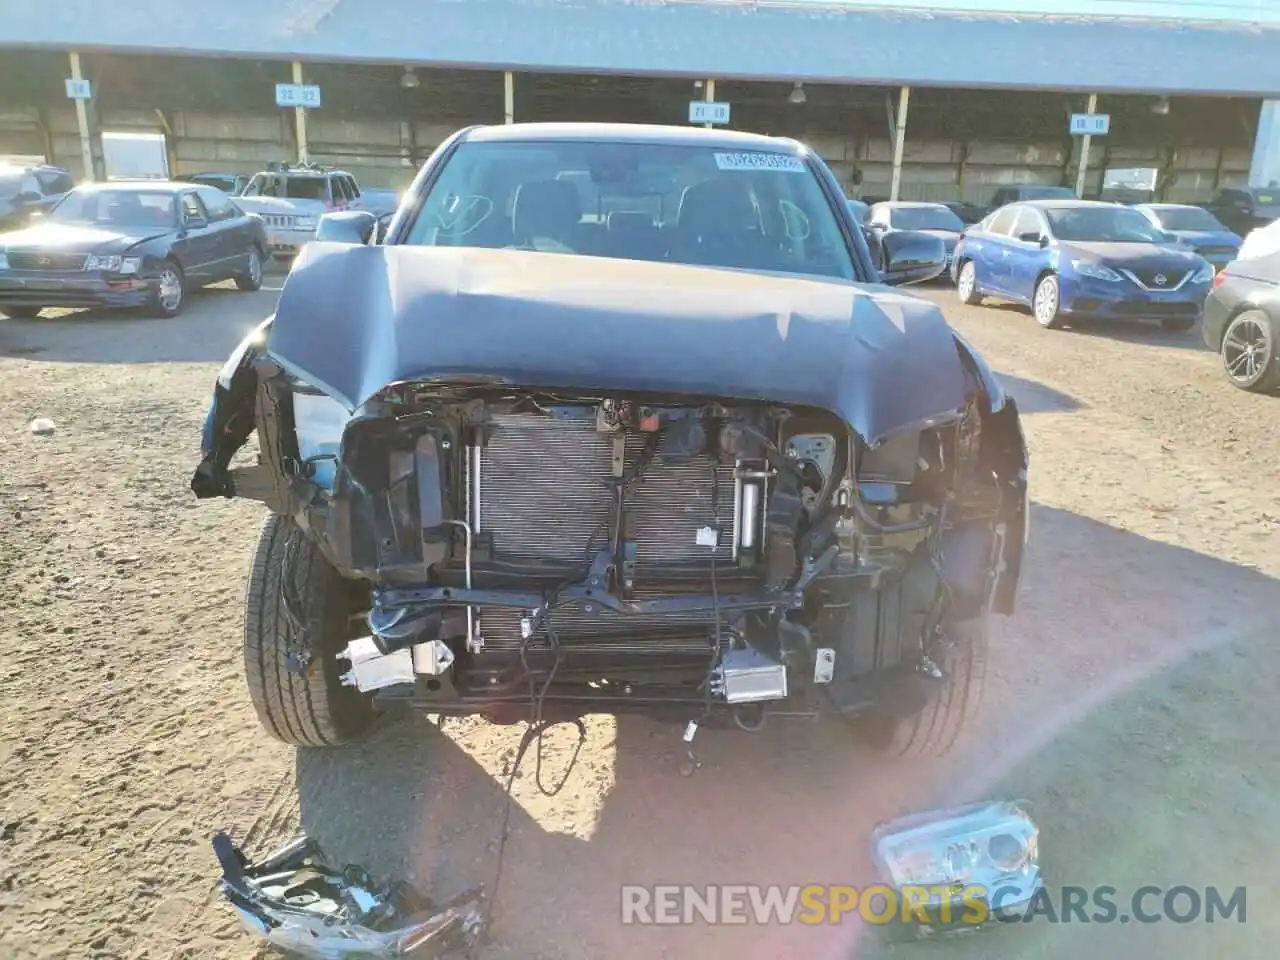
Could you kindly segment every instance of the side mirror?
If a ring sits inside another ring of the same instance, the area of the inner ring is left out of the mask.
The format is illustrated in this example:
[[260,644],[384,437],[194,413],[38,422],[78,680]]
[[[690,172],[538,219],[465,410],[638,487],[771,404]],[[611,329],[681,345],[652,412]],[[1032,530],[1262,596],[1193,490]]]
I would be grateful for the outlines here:
[[374,236],[374,242],[380,244],[384,242],[389,229],[390,224],[394,214],[389,213],[381,215],[377,219],[376,228]]
[[1040,232],[1025,232],[1018,235],[1018,240],[1023,242],[1035,244],[1043,248],[1048,247],[1048,238],[1039,233]]
[[42,198],[40,194],[33,191],[23,191],[18,194],[17,199],[25,204],[33,204],[41,202]]
[[342,211],[323,215],[319,221],[316,232],[316,239],[321,241],[359,245],[366,245],[374,234],[378,222],[376,217],[368,211],[358,210],[356,211]]
[[881,239],[884,265],[883,271],[885,284],[897,286],[919,283],[934,279],[941,275],[946,267],[946,250],[942,238],[912,231],[898,231],[884,234]]

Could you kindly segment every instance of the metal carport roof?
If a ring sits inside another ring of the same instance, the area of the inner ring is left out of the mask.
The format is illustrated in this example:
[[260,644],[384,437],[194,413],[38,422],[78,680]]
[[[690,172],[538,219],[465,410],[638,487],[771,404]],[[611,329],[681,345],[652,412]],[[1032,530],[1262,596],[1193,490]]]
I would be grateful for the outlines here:
[[0,46],[337,61],[374,61],[421,65],[543,71],[968,87],[1033,88],[1169,94],[1280,96],[1280,24],[945,12],[936,10],[880,9],[836,3],[733,0],[220,0],[191,4],[162,0],[136,0],[104,7],[100,0],[60,0],[52,5],[25,0],[0,0]]

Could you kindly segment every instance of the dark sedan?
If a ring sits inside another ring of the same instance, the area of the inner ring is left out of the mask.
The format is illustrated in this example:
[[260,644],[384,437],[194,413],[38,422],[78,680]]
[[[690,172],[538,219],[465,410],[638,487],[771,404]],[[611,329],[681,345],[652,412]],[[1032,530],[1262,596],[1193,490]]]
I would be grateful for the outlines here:
[[46,215],[27,229],[0,235],[0,312],[13,317],[32,317],[48,307],[144,307],[154,316],[173,317],[181,311],[188,291],[210,283],[233,279],[241,290],[251,291],[260,288],[267,244],[262,220],[241,210],[230,197],[211,187],[180,183],[153,182],[117,183],[77,187]]
[[878,203],[871,207],[868,222],[870,229],[878,234],[903,231],[922,233],[936,237],[943,242],[946,267],[950,268],[955,248],[965,228],[963,221],[947,206],[941,203],[891,201]]
[[1220,189],[1209,203],[1203,206],[1234,233],[1244,236],[1254,229],[1268,224],[1280,218],[1280,188],[1239,187]]
[[1205,302],[1202,332],[1207,345],[1219,353],[1228,379],[1238,388],[1254,392],[1272,392],[1280,387],[1280,251],[1233,261],[1216,275],[1213,289]]

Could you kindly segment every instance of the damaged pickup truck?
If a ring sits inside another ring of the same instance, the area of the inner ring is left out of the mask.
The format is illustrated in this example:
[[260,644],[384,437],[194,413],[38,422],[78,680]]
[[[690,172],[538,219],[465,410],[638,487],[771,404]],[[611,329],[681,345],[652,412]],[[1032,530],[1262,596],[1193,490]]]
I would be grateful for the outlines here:
[[[875,745],[913,755],[947,750],[979,699],[990,615],[1012,613],[1027,530],[1027,456],[1017,408],[986,363],[946,323],[937,305],[889,288],[937,277],[945,256],[937,238],[903,232],[886,236],[878,269],[827,165],[799,142],[739,133],[639,125],[511,125],[460,130],[426,162],[383,238],[365,212],[329,215],[285,282],[276,312],[232,354],[217,380],[192,488],[199,498],[246,497],[269,506],[248,583],[244,653],[249,692],[265,729],[291,744],[332,745],[359,736],[384,703],[511,723],[548,714],[647,712],[694,724],[722,718],[753,731],[773,712],[844,716]],[[232,459],[256,431],[257,465],[235,466]]]

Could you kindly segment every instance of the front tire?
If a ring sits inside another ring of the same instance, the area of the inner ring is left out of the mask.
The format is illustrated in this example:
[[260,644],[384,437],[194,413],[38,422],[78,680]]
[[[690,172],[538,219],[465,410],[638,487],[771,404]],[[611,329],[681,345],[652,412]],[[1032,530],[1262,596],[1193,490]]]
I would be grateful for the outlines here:
[[250,249],[245,270],[235,277],[236,288],[244,292],[254,292],[261,288],[263,281],[263,270],[264,258],[260,250],[255,246]]
[[904,718],[874,711],[855,720],[855,727],[864,743],[886,754],[901,757],[938,757],[947,754],[976,713],[981,700],[985,681],[988,647],[989,617],[985,615],[951,625],[935,656],[942,675],[941,679],[927,681],[926,706],[916,714]]
[[1037,283],[1033,299],[1033,314],[1038,324],[1045,329],[1059,329],[1062,325],[1060,284],[1056,274],[1045,274]]
[[244,661],[248,691],[262,728],[277,739],[296,746],[334,746],[357,738],[372,726],[374,715],[370,697],[340,682],[344,664],[336,656],[347,645],[351,585],[339,575],[310,539],[289,519],[272,513],[263,523],[247,586],[245,601]]
[[1280,387],[1280,325],[1262,310],[1250,309],[1242,312],[1231,320],[1224,334],[1220,350],[1224,371],[1232,384],[1242,390],[1260,393],[1272,392]]
[[151,295],[148,311],[151,316],[166,319],[177,316],[181,311],[185,303],[186,286],[185,277],[180,266],[172,260],[165,260],[160,267],[157,289]]
[[976,268],[973,261],[965,261],[961,267],[957,282],[957,291],[961,302],[967,305],[979,305],[983,299],[977,288],[976,279]]

